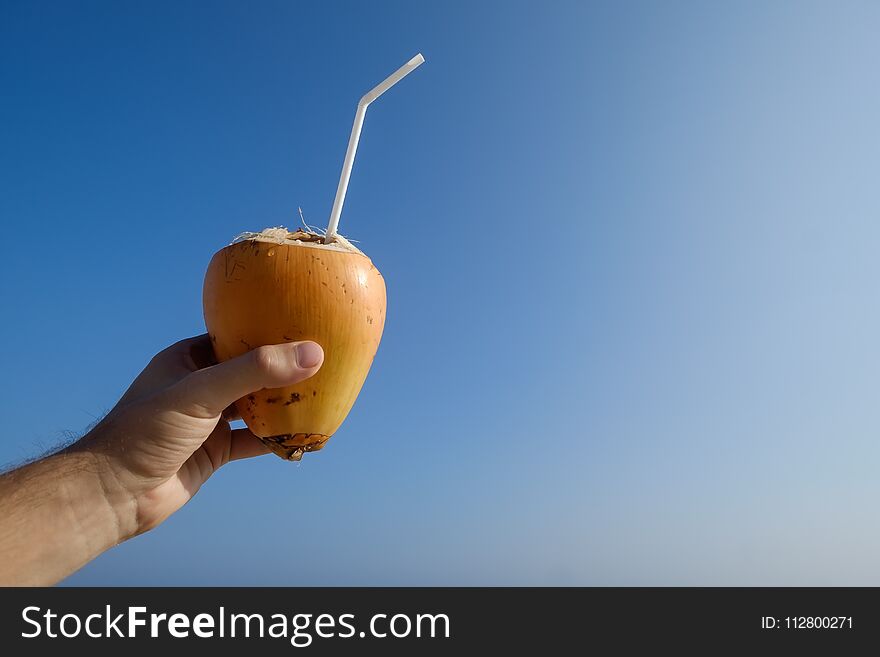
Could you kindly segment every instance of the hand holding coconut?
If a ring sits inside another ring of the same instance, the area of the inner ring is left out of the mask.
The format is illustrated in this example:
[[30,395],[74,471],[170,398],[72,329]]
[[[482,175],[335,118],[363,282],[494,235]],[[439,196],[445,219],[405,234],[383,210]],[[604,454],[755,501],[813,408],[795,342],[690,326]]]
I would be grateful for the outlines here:
[[59,581],[108,548],[154,527],[186,503],[212,474],[228,462],[267,453],[268,449],[247,429],[231,429],[228,420],[235,416],[227,409],[235,400],[260,389],[292,385],[305,380],[320,370],[324,355],[320,346],[310,341],[262,347],[220,364],[214,363],[209,339],[203,336],[178,343],[158,354],[132,384],[115,408],[79,442],[52,456],[0,476],[0,585],[49,585]]
[[137,507],[136,522],[125,527],[123,538],[151,529],[187,502],[216,470],[230,461],[264,454],[268,451],[248,429],[231,429],[228,421],[238,417],[229,407],[240,397],[265,389],[294,384],[312,377],[322,366],[324,355],[320,345],[308,341],[262,347],[220,364],[214,362],[207,336],[181,341],[156,356],[131,386],[119,403],[91,433],[73,448],[87,449],[92,456],[105,461],[111,476],[104,488],[109,491],[119,488],[120,497],[134,499]]

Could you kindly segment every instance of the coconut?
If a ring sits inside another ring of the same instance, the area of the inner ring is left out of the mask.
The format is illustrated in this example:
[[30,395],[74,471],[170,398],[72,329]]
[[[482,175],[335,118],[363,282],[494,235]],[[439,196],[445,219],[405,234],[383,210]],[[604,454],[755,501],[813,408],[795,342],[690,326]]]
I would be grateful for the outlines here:
[[214,255],[206,274],[203,298],[205,319],[218,361],[226,361],[263,345],[308,340],[317,342],[324,348],[324,363],[316,375],[294,386],[257,391],[236,402],[237,409],[250,430],[276,454],[288,460],[300,460],[304,452],[320,450],[347,417],[363,385],[379,345],[385,322],[386,296],[384,280],[369,258],[337,232],[339,221],[367,107],[425,61],[420,52],[362,97],[358,104],[327,229],[322,235],[310,229],[303,219],[304,230],[289,231],[282,227],[266,229],[258,233],[244,233]]
[[386,308],[385,281],[368,257],[343,237],[335,234],[329,244],[323,236],[306,230],[289,231],[284,228],[271,228],[255,233],[244,233],[213,256],[205,277],[203,299],[205,322],[217,358],[221,363],[263,345],[310,340],[322,345],[325,355],[322,367],[313,377],[292,386],[253,392],[235,404],[248,428],[277,455],[288,460],[300,460],[303,453],[320,450],[341,425],[351,409],[368,374],[382,337]]

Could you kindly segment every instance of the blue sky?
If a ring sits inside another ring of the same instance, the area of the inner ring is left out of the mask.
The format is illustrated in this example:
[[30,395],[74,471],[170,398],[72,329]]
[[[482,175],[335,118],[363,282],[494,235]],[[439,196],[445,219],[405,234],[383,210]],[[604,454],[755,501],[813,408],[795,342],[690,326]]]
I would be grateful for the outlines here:
[[[880,184],[880,88],[877,84],[879,10],[874,3],[588,3],[5,2],[0,10],[0,216],[6,236],[0,282],[3,434],[0,462],[19,463],[104,414],[154,352],[177,339],[202,332],[201,283],[210,255],[241,231],[296,222],[297,205],[315,225],[327,222],[357,98],[419,50],[427,63],[370,108],[341,223],[385,275],[390,297],[385,335],[370,376],[350,417],[325,449],[294,466],[271,456],[228,467],[167,524],[107,553],[68,580],[72,584],[394,585],[441,584],[794,584],[880,584],[877,463],[880,458],[880,298]],[[280,567],[266,555],[289,554]]]

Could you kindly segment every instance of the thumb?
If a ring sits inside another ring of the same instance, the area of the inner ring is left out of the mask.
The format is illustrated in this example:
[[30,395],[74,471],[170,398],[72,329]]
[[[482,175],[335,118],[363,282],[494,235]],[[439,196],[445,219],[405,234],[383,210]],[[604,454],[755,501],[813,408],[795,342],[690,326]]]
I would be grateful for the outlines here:
[[294,384],[313,376],[320,368],[324,359],[324,352],[319,344],[309,341],[262,346],[233,359],[193,372],[172,387],[168,392],[175,398],[174,405],[177,409],[188,414],[205,417],[219,416],[226,407],[252,392],[267,388],[275,388]]

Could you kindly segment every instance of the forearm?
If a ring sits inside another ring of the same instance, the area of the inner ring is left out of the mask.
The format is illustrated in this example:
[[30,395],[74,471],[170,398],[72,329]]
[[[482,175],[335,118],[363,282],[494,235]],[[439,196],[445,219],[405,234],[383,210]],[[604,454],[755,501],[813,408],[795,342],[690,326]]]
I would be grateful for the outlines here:
[[0,476],[0,585],[47,585],[54,584],[133,533],[127,508],[129,504],[120,488],[115,485],[101,457],[75,447]]

